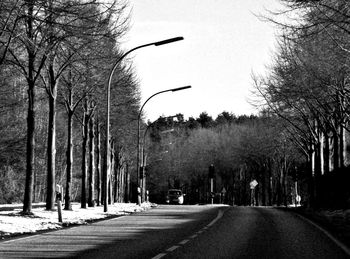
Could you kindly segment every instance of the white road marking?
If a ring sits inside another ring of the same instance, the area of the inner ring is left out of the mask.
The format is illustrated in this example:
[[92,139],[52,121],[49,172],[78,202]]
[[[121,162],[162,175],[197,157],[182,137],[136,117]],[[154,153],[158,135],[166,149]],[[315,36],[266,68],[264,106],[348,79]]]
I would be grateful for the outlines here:
[[199,235],[195,234],[193,235],[189,238],[193,239],[197,237]]
[[165,256],[167,254],[165,253],[161,253],[156,256],[151,259],[159,259]]
[[173,246],[171,247],[165,251],[171,252],[175,250],[181,246]]
[[178,243],[181,245],[183,245],[190,241],[189,239],[186,239],[180,242]]

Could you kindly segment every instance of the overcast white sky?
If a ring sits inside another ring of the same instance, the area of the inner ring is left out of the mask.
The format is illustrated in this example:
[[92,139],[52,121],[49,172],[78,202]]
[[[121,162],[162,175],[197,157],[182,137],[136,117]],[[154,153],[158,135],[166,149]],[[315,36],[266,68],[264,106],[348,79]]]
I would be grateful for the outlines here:
[[162,115],[169,116],[181,113],[187,118],[191,116],[198,117],[200,113],[205,111],[214,118],[223,111],[231,112],[237,115],[256,113],[254,109],[248,102],[252,85],[251,75],[252,71],[264,74],[265,66],[271,62],[271,56],[275,47],[275,29],[273,25],[259,20],[253,13],[266,13],[265,9],[275,10],[280,7],[278,0],[128,0],[132,9],[131,24],[131,29],[125,37],[122,47],[126,50],[139,45],[178,36],[184,36],[185,40],[158,47],[149,47],[132,52],[131,56],[139,80],[143,102],[154,93],[167,89],[190,85],[192,89],[176,92],[164,93],[153,98],[146,104],[144,111],[147,119],[153,121]]

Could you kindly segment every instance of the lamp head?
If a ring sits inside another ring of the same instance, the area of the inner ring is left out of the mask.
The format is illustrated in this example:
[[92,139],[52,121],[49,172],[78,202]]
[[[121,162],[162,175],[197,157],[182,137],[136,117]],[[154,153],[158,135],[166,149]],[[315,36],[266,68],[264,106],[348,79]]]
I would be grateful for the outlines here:
[[171,89],[172,92],[183,90],[191,88],[191,86],[185,86],[183,87],[182,87]]
[[160,41],[154,43],[155,46],[158,46],[167,44],[182,40],[185,38],[182,37],[176,37],[172,38]]

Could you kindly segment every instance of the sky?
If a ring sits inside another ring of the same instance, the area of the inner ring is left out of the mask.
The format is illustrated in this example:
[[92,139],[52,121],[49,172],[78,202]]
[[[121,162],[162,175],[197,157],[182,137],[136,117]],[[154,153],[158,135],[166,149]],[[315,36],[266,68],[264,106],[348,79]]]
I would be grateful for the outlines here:
[[131,59],[139,82],[142,99],[141,105],[153,94],[168,89],[191,85],[191,89],[175,92],[167,92],[154,97],[144,106],[144,113],[146,120],[154,121],[160,116],[170,116],[182,113],[185,118],[192,117],[197,118],[202,112],[206,112],[215,119],[217,115],[225,111],[238,115],[247,114],[257,114],[257,110],[249,102],[253,88],[252,73],[265,74],[276,46],[276,29],[273,24],[264,22],[258,19],[255,14],[263,14],[270,10],[276,10],[281,7],[278,0],[129,0],[131,11],[130,29],[123,40],[122,47],[125,51],[140,45],[179,36],[183,36],[185,40],[161,46],[143,48],[131,53]]

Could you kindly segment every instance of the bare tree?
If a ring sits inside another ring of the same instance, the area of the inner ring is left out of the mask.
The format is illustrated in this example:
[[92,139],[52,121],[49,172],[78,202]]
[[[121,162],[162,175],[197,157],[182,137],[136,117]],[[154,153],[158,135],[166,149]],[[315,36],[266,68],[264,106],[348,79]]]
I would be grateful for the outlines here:
[[18,21],[19,25],[15,26],[15,34],[20,36],[12,39],[12,44],[7,50],[9,58],[7,62],[18,68],[26,79],[28,87],[28,102],[27,125],[27,147],[26,158],[27,162],[26,167],[26,177],[25,192],[23,204],[23,213],[31,213],[32,206],[33,188],[35,157],[35,102],[36,86],[47,57],[47,51],[48,51],[44,42],[38,35],[41,35],[42,28],[42,24],[35,22],[39,19],[38,15],[41,14],[42,8],[41,2],[26,0],[14,14],[26,17],[22,20]]

